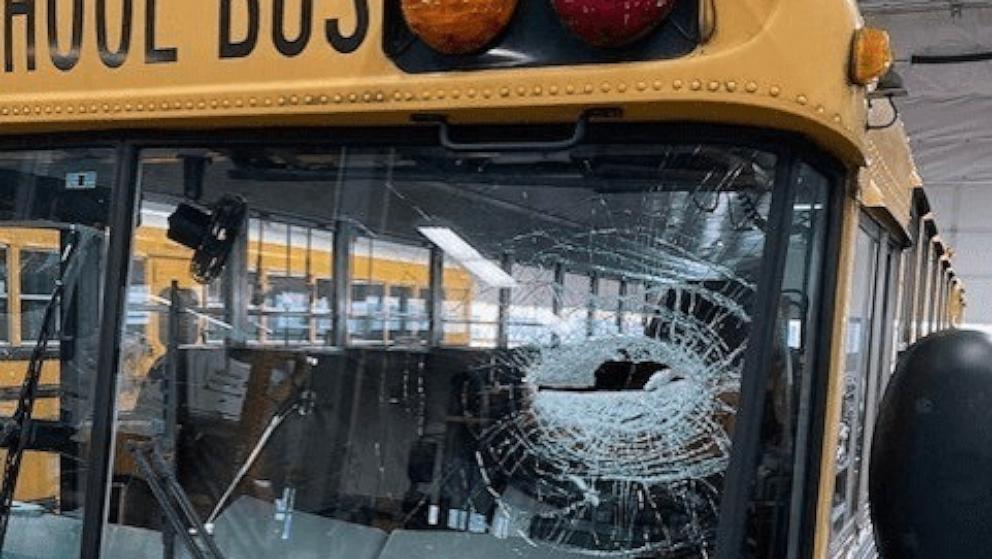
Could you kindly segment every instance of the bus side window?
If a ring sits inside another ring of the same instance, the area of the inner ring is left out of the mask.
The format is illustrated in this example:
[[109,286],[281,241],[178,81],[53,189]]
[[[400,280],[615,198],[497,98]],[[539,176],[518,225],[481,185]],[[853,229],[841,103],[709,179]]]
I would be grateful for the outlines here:
[[60,259],[57,251],[41,249],[21,249],[20,254],[20,271],[21,279],[20,283],[21,339],[23,343],[29,343],[36,339],[40,329],[45,310],[59,275]]

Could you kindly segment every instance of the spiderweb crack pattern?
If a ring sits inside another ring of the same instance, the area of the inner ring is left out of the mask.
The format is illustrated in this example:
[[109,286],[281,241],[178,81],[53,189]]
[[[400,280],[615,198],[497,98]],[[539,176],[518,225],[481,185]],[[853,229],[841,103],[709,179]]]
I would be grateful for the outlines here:
[[[698,283],[665,283],[650,286],[646,299],[655,301],[644,308],[647,325],[644,332],[603,334],[586,337],[565,326],[556,329],[558,342],[505,353],[493,366],[500,383],[518,385],[508,412],[478,434],[480,442],[477,460],[488,490],[503,513],[511,522],[520,507],[503,499],[509,488],[515,488],[540,504],[528,527],[517,526],[518,535],[536,544],[548,544],[587,555],[642,556],[656,552],[676,553],[683,549],[704,553],[714,526],[722,476],[728,462],[731,445],[728,429],[735,411],[733,396],[738,392],[745,342],[729,340],[724,331],[745,327],[750,320],[739,303],[742,294],[711,290]],[[631,369],[652,370],[643,384],[615,391],[595,388],[603,363],[619,363]],[[750,291],[743,282],[733,282],[734,290]]]

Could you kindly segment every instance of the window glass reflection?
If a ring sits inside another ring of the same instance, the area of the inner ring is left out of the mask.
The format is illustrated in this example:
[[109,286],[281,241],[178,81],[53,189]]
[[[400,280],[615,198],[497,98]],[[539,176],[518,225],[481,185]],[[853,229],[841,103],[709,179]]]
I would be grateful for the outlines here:
[[[12,449],[0,449],[0,453],[15,483],[4,483],[2,488],[12,490],[13,507],[2,552],[2,556],[59,559],[78,555],[90,450],[94,382],[96,378],[96,353],[102,334],[100,317],[108,235],[107,220],[108,200],[116,162],[113,150],[79,148],[63,150],[12,151],[0,154],[0,376],[0,421],[6,434],[17,434],[16,421],[30,417],[35,438],[30,440],[15,472]],[[32,404],[19,400],[27,383],[34,386],[36,398]],[[70,188],[70,177],[87,176],[86,188]]]
[[[762,450],[753,497],[754,505],[749,516],[749,534],[745,557],[776,559],[797,554],[806,537],[798,520],[807,514],[804,495],[807,480],[802,477],[810,452],[815,452],[812,443],[816,421],[807,402],[819,386],[817,364],[827,348],[822,345],[823,321],[819,302],[823,300],[825,268],[824,264],[829,218],[830,182],[823,174],[807,164],[800,164],[795,186],[796,190],[781,294],[776,305],[776,325],[772,342],[773,349],[762,429]],[[768,537],[778,531],[779,537]]]
[[29,341],[37,339],[48,302],[55,287],[56,281],[60,275],[60,258],[58,252],[54,250],[23,249],[20,251],[21,337],[22,341]]
[[[768,233],[768,213],[775,190],[776,156],[748,147],[689,145],[578,146],[567,153],[453,153],[430,147],[362,148],[268,147],[210,149],[202,206],[208,207],[226,193],[246,197],[250,214],[237,252],[242,268],[224,273],[218,285],[197,286],[187,270],[190,252],[163,238],[162,224],[146,219],[135,235],[135,251],[146,258],[148,292],[156,294],[160,341],[144,347],[145,361],[126,365],[137,382],[136,403],[118,430],[145,447],[176,448],[169,465],[199,516],[213,524],[215,541],[233,557],[323,553],[330,557],[596,557],[606,555],[676,557],[712,553],[746,347],[752,343],[750,321]],[[179,153],[158,149],[143,154],[143,214],[159,209],[168,215],[184,197]],[[148,529],[161,528],[147,478],[121,458],[118,462],[117,524]],[[796,252],[814,251],[812,240]]]

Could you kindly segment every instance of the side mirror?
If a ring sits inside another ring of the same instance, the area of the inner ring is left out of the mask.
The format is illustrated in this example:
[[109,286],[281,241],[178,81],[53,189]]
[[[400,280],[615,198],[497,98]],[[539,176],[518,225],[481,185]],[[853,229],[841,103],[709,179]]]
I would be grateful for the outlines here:
[[907,350],[901,358],[882,401],[874,433],[869,474],[871,516],[875,528],[877,549],[882,559],[938,559],[988,557],[992,543],[992,338],[982,333],[965,331],[945,331],[925,338]]

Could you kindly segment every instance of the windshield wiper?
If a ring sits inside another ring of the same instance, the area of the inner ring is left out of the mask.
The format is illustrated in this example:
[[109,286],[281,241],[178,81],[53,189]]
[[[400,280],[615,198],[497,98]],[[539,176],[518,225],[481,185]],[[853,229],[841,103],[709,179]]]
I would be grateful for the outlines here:
[[[38,338],[32,351],[24,380],[21,387],[16,410],[9,422],[5,423],[0,434],[0,446],[8,449],[4,464],[2,483],[0,490],[0,553],[2,553],[12,508],[14,494],[23,456],[31,440],[32,422],[34,407],[38,394],[38,387],[49,341],[54,333],[58,309],[66,289],[64,279],[59,277],[56,281],[51,297],[46,305]],[[79,239],[79,231],[73,231],[61,257],[62,269],[74,253]]]

